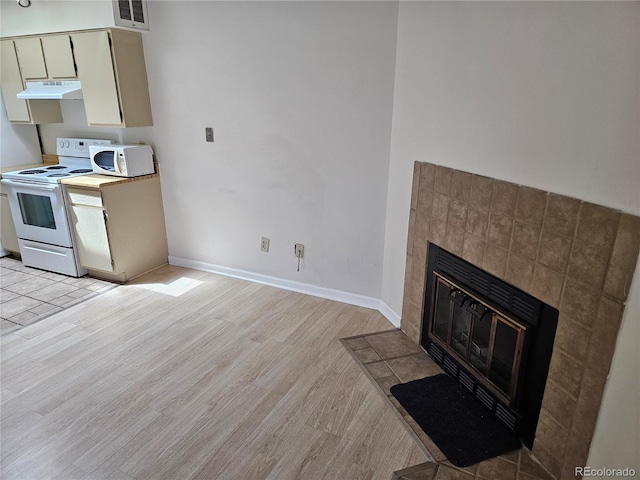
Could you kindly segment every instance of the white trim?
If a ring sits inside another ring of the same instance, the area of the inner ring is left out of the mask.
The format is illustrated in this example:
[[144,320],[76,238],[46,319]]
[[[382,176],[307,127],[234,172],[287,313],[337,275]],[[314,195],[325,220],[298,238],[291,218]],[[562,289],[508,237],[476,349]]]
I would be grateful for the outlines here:
[[353,305],[377,310],[396,328],[400,328],[400,316],[381,300],[371,297],[313,285],[284,279],[243,270],[172,256],[168,256],[169,264],[208,272],[274,287]]
[[381,300],[378,300],[379,304],[378,309],[381,314],[391,323],[392,323],[395,328],[400,328],[401,324],[401,316],[399,315],[393,310],[387,304]]

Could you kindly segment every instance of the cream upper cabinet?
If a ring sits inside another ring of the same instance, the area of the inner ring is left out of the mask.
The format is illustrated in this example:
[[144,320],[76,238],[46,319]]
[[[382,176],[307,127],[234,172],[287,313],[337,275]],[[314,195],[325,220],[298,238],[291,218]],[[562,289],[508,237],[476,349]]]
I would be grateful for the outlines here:
[[90,125],[119,125],[123,123],[118,95],[117,87],[112,60],[108,32],[102,31],[72,34],[74,50],[83,91],[83,95],[87,120]]
[[70,36],[67,34],[20,38],[15,40],[16,49],[23,80],[43,80],[72,79],[76,78],[76,73]]
[[45,36],[41,38],[42,48],[49,79],[73,79],[77,76],[72,48],[70,35],[65,34],[55,35]]
[[108,126],[131,127],[152,125],[152,120],[141,33],[112,29],[106,30],[72,33],[73,50],[78,71],[78,77],[81,81],[88,124],[92,126]]
[[9,120],[13,122],[22,122],[29,123],[31,119],[26,100],[17,99],[16,95],[24,89],[14,44],[13,40],[3,40],[1,43],[0,60],[0,83],[2,86],[3,97]]
[[18,60],[24,81],[31,80],[47,80],[47,71],[43,53],[41,41],[39,37],[15,39],[15,44]]
[[16,98],[16,95],[24,89],[24,84],[18,60],[16,46],[17,40],[1,40],[0,45],[0,83],[8,119],[13,123],[57,123],[62,122],[62,115],[59,101],[53,100],[45,100],[29,101]]
[[17,37],[2,40],[2,70],[0,81],[9,119],[13,123],[53,123],[62,121],[60,102],[56,100],[18,100],[15,95],[23,90],[26,81],[65,80],[77,79],[81,82],[87,121],[90,126],[121,127],[153,126],[141,33],[111,28],[59,33],[47,35]]

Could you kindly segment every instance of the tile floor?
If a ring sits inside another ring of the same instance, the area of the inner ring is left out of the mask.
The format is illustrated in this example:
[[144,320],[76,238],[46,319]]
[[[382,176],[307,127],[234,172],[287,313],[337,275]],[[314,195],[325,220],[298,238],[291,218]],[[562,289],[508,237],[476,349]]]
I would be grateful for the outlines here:
[[88,277],[75,278],[24,266],[21,261],[11,257],[0,258],[0,309],[1,335],[9,333],[87,299],[114,288],[117,284]]
[[396,473],[395,480],[443,480],[447,479],[464,480],[482,479],[493,480],[552,480],[551,476],[533,459],[526,448],[484,461],[478,464],[463,468],[456,467],[447,461],[446,457],[401,406],[388,390],[394,385],[436,375],[444,372],[426,353],[400,330],[386,331],[343,339],[343,344],[395,409],[407,427],[424,446],[426,451],[435,459],[437,463],[428,462]]

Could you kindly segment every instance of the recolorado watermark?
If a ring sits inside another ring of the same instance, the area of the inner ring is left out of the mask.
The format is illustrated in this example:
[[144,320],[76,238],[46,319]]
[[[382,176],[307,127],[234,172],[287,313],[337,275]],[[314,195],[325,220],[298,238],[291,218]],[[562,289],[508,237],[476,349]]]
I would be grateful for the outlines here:
[[636,471],[632,468],[628,467],[624,468],[607,468],[579,467],[575,467],[575,477],[581,476],[584,478],[590,477],[611,478],[622,477],[632,478],[636,478]]

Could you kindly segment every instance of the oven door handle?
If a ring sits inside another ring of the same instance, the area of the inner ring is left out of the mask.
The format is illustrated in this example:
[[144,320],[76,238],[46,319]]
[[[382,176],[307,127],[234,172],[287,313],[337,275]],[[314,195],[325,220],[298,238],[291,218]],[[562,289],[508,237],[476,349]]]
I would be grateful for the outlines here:
[[32,182],[15,181],[10,179],[2,179],[0,182],[5,185],[14,187],[18,188],[22,187],[23,188],[28,188],[42,190],[46,190],[53,191],[59,188],[59,184],[51,184]]

